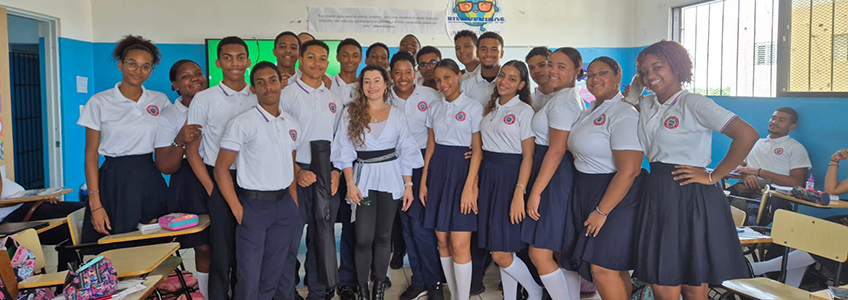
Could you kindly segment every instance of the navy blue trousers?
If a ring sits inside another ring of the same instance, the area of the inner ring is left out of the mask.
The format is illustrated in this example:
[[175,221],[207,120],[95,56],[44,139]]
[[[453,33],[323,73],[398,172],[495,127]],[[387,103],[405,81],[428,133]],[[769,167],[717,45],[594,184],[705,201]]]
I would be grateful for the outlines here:
[[355,227],[351,222],[351,210],[350,205],[344,202],[344,195],[339,191],[341,201],[339,209],[339,212],[342,228],[339,244],[340,259],[339,274],[339,286],[353,286],[357,285],[354,253],[356,245],[356,240]]

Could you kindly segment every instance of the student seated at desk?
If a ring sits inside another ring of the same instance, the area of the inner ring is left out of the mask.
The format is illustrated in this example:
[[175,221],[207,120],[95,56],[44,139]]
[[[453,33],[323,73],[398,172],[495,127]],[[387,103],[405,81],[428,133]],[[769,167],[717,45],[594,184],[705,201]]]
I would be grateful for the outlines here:
[[[771,183],[783,186],[803,186],[807,178],[811,163],[805,147],[796,140],[790,137],[789,133],[797,127],[798,115],[794,109],[787,107],[778,107],[770,118],[768,128],[769,136],[758,140],[744,162],[736,170],[741,176],[740,181],[730,188],[731,194],[760,200],[760,192],[764,185]],[[748,213],[750,224],[756,223],[760,205],[746,202],[740,199],[735,199],[732,204]],[[791,209],[788,201],[776,198],[772,198],[769,202],[771,206],[767,215],[771,217],[776,209]],[[764,225],[771,222],[769,217],[757,225]]]

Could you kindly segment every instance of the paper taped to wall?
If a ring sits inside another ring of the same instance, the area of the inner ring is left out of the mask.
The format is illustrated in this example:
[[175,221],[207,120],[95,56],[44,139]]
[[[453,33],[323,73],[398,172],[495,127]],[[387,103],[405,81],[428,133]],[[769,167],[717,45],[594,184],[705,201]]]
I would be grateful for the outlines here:
[[308,7],[308,31],[313,32],[361,32],[435,34],[441,34],[445,27],[445,17],[443,11],[430,10],[402,9],[354,8]]

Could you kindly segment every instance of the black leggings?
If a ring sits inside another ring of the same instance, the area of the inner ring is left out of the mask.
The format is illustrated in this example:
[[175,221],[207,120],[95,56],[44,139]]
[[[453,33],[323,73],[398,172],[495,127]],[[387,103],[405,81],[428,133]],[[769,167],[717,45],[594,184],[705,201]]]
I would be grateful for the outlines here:
[[390,193],[380,192],[371,190],[368,197],[362,201],[370,200],[370,205],[361,205],[356,208],[356,219],[354,223],[356,236],[356,252],[355,260],[358,285],[367,285],[373,260],[374,273],[376,281],[385,281],[391,254],[391,238],[393,225],[400,200],[395,201]]

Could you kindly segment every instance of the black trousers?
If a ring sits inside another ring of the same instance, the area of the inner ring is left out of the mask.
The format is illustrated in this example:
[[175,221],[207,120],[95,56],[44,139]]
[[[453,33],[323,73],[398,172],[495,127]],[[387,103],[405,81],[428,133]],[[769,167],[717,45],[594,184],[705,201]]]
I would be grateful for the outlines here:
[[[38,206],[31,217],[30,221],[35,221],[59,218],[64,218],[71,213],[85,206],[86,202],[60,202],[53,204],[45,202]],[[39,239],[43,245],[56,245],[70,238],[70,232],[66,224],[47,231],[39,235]],[[11,212],[3,221],[3,223],[10,222],[23,222],[30,209],[34,206],[34,202],[23,203],[18,209]],[[67,270],[69,262],[76,260],[75,256],[73,252],[59,251],[58,256],[58,263],[57,267],[59,271]]]
[[[216,181],[214,188],[208,199],[208,207],[210,218],[210,242],[212,250],[208,289],[209,296],[210,300],[229,300],[229,290],[235,287],[236,271],[235,232],[237,225],[236,220],[229,206],[220,191]],[[235,170],[230,170],[230,174],[233,179],[233,186],[237,187]],[[207,170],[211,176],[213,173],[213,167],[207,165]]]
[[372,191],[364,201],[370,200],[370,205],[361,205],[356,208],[356,218],[354,222],[356,237],[356,272],[359,285],[364,285],[368,283],[373,262],[375,281],[385,281],[391,254],[391,240],[393,227],[400,200],[393,200],[391,193]]

